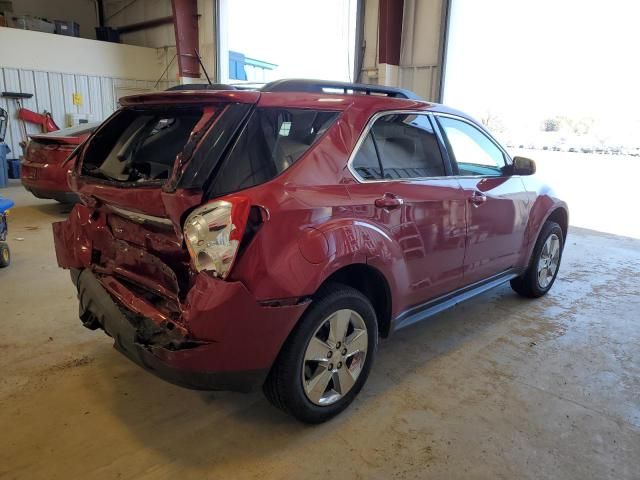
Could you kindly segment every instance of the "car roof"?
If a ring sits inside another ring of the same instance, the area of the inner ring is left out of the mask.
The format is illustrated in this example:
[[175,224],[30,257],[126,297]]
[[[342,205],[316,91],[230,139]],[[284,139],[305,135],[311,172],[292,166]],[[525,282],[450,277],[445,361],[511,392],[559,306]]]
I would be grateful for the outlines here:
[[[387,110],[422,110],[458,116],[477,124],[476,120],[464,112],[441,104],[425,101],[413,92],[400,88],[365,84],[304,79],[284,79],[268,83],[260,87],[259,84],[202,84],[180,85],[163,91],[123,97],[119,100],[122,106],[165,104],[205,104],[229,101],[240,103],[261,103],[286,105],[288,101],[294,106],[310,107],[313,102],[332,103],[331,108],[335,110],[343,110],[352,105],[369,106],[373,112],[381,112]],[[342,101],[331,101],[338,98]]]

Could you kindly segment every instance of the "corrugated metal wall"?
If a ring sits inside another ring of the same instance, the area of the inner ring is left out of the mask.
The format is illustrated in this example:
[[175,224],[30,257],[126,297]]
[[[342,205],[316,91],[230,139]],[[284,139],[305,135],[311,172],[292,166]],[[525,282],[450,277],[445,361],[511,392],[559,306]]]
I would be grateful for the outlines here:
[[424,99],[430,101],[437,101],[439,93],[439,65],[431,65],[401,66],[399,67],[399,87],[411,90]]
[[[153,90],[155,82],[83,75],[7,68],[0,68],[0,91],[28,93],[33,93],[33,97],[23,102],[24,107],[40,113],[48,110],[59,127],[64,128],[67,124],[67,114],[76,113],[89,113],[94,115],[97,120],[103,120],[117,108],[117,99],[124,95]],[[9,120],[5,142],[12,148],[8,158],[18,158],[22,153],[19,143],[21,139],[19,126],[16,117],[16,103],[12,99],[0,98],[0,106],[9,112]],[[161,81],[155,89],[163,90],[176,83],[175,82]],[[73,93],[80,93],[83,102],[79,105],[73,105]],[[27,133],[39,133],[38,126],[27,124]]]

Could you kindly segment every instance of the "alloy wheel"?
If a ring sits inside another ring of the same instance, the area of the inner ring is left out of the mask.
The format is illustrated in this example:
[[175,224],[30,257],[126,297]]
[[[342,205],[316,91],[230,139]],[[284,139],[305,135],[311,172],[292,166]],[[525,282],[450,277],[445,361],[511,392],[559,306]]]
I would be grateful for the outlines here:
[[342,309],[333,313],[323,321],[309,341],[304,356],[302,374],[302,380],[305,393],[308,399],[316,405],[325,406],[333,404],[349,392],[357,381],[365,362],[368,343],[368,334],[364,320],[358,313],[350,309]]
[[554,232],[546,240],[541,251],[538,262],[537,271],[538,283],[541,289],[546,289],[553,280],[557,271],[560,259],[560,239]]

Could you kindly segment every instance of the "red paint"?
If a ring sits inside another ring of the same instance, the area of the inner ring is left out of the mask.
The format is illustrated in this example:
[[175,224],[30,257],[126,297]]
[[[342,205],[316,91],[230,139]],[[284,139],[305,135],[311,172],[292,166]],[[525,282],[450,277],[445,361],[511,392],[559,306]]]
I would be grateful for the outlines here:
[[[159,327],[173,321],[186,340],[206,342],[193,350],[171,352],[159,346],[149,348],[157,358],[172,368],[206,372],[269,369],[283,344],[316,291],[331,274],[352,264],[367,264],[381,272],[391,293],[391,314],[394,319],[412,307],[512,267],[524,269],[544,220],[555,210],[567,208],[536,175],[468,178],[447,177],[432,179],[359,183],[345,165],[369,119],[379,111],[404,109],[446,113],[468,117],[446,107],[415,101],[363,95],[315,95],[292,93],[224,92],[170,92],[125,98],[123,104],[180,103],[218,104],[230,100],[261,105],[340,110],[339,119],[305,155],[272,181],[235,193],[262,210],[263,221],[250,243],[244,246],[226,280],[193,271],[182,237],[182,224],[191,209],[202,204],[202,191],[164,191],[159,187],[121,188],[76,177],[77,192],[96,203],[92,206],[77,205],[67,221],[54,224],[57,261],[62,268],[90,268],[121,307],[146,317]],[[135,222],[114,212],[113,206],[170,220],[167,226]],[[472,201],[476,190],[488,198],[478,207]],[[375,202],[380,199],[402,198],[401,202]],[[148,292],[143,299],[138,290]]]
[[195,104],[205,106],[231,102],[240,103],[254,103],[260,98],[260,94],[255,91],[167,91],[121,97],[118,102],[123,106],[144,105],[154,105],[158,104],[165,105],[188,104],[190,105]]

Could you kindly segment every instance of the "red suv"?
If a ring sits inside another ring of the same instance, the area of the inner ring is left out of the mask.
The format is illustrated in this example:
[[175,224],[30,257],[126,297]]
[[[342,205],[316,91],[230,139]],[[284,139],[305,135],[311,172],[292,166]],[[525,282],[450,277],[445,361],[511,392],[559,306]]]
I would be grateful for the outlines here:
[[274,404],[303,421],[315,423],[329,419],[347,407],[361,389],[374,362],[378,339],[509,280],[518,294],[538,298],[551,288],[559,267],[568,225],[568,209],[538,177],[532,160],[510,156],[477,122],[461,112],[419,100],[412,92],[378,86],[283,79],[255,91],[226,89],[153,93],[121,99],[122,107],[94,132],[79,150],[69,182],[81,200],[66,221],[53,224],[58,265],[69,270],[78,290],[81,321],[90,329],[101,328],[114,339],[116,348],[144,368],[174,383],[198,389],[248,390],[259,385]]

